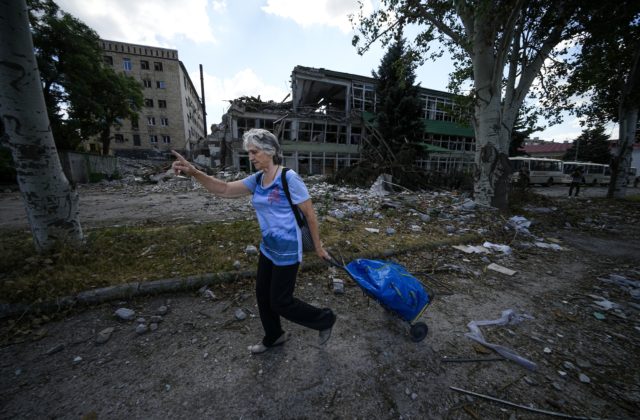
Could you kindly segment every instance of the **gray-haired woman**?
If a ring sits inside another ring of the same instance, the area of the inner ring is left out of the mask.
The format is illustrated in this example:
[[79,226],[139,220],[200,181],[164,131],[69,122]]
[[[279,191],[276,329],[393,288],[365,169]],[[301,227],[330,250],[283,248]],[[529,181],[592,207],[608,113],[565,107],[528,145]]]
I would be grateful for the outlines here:
[[[302,258],[302,242],[301,233],[281,182],[282,154],[277,138],[267,130],[251,129],[243,135],[243,147],[248,152],[250,161],[258,172],[242,180],[227,183],[198,170],[177,152],[171,151],[177,159],[172,166],[176,174],[182,173],[192,176],[209,191],[220,197],[231,198],[253,194],[252,203],[256,211],[262,234],[256,284],[256,294],[260,317],[265,334],[261,342],[248,347],[252,354],[260,353],[286,342],[290,335],[282,329],[280,317],[319,331],[319,344],[328,342],[336,316],[329,308],[317,308],[298,299],[293,296],[298,268]],[[318,221],[307,189],[300,177],[292,169],[285,172],[292,202],[298,206],[308,222],[316,253],[320,258],[329,259],[329,255],[323,247],[319,236]]]

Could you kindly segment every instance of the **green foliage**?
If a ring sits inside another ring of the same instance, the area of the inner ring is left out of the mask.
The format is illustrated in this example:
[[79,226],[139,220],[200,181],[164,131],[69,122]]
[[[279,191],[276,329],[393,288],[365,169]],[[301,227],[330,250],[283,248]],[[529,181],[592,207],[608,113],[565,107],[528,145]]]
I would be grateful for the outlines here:
[[619,122],[620,110],[632,107],[637,109],[640,102],[640,63],[638,62],[640,54],[640,2],[627,0],[611,3],[596,2],[590,15],[582,16],[580,21],[584,28],[581,41],[581,49],[576,54],[566,90],[566,95],[590,95],[590,101],[584,102],[575,108],[577,114],[587,116],[589,125],[594,126],[610,121]]
[[105,175],[101,173],[96,173],[92,172],[90,173],[89,174],[89,182],[92,183],[96,183],[101,181],[107,177]]
[[[381,62],[378,71],[373,73],[376,83],[376,94],[379,102],[376,109],[376,120],[378,130],[395,155],[401,153],[405,145],[415,144],[421,141],[424,130],[422,115],[422,103],[419,97],[419,86],[415,84],[415,69],[416,65],[413,56],[407,53],[404,40],[399,36],[388,50]],[[410,162],[416,157],[412,154]]]
[[611,160],[611,154],[609,150],[609,146],[608,137],[605,132],[605,127],[599,126],[592,129],[585,129],[582,133],[573,143],[572,147],[565,152],[562,160],[569,161],[591,162],[594,163],[609,164]]
[[524,155],[525,153],[519,150],[523,147],[524,141],[530,137],[534,132],[541,131],[543,128],[536,125],[537,118],[528,113],[528,108],[523,108],[519,113],[513,128],[509,145],[509,156],[515,156]]
[[[80,142],[98,133],[102,133],[120,118],[127,118],[135,114],[136,110],[142,106],[142,88],[134,79],[118,74],[103,65],[102,51],[99,46],[99,37],[95,31],[71,15],[61,10],[53,0],[28,0],[34,48],[42,81],[45,100],[54,138],[59,149],[76,149]],[[106,140],[111,136],[107,132]],[[106,148],[108,153],[108,142]]]

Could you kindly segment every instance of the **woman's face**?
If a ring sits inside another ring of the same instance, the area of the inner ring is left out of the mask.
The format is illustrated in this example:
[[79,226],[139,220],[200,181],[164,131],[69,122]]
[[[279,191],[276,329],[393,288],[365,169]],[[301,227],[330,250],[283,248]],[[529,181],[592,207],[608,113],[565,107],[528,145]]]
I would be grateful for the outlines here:
[[262,150],[258,148],[254,145],[248,147],[247,151],[249,155],[249,158],[254,167],[258,170],[263,170],[268,168],[273,161],[272,156],[266,153]]

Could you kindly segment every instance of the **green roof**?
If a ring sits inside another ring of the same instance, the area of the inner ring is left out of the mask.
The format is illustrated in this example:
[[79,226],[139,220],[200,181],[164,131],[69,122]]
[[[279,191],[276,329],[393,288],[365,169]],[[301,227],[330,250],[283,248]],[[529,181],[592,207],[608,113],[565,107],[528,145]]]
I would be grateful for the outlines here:
[[447,121],[429,120],[424,120],[425,131],[429,133],[438,134],[458,136],[469,137],[474,137],[474,133],[473,129],[469,126],[464,125],[459,123]]
[[[430,120],[424,119],[423,122],[426,133],[437,134],[466,137],[474,137],[474,130],[469,126],[454,122],[448,121]],[[375,120],[375,114],[367,111],[362,111],[362,117],[365,121],[367,123],[377,128],[377,123]]]
[[441,147],[426,143],[418,143],[418,145],[422,147],[424,151],[428,152],[449,153],[453,152],[453,151],[446,148]]

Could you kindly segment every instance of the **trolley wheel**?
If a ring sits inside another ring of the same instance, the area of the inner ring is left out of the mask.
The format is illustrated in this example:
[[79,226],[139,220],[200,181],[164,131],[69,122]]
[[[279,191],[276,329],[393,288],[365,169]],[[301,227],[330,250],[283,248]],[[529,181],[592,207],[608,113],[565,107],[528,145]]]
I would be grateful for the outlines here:
[[411,338],[413,342],[419,342],[421,341],[427,336],[428,332],[428,326],[423,322],[417,322],[410,327],[410,332]]

